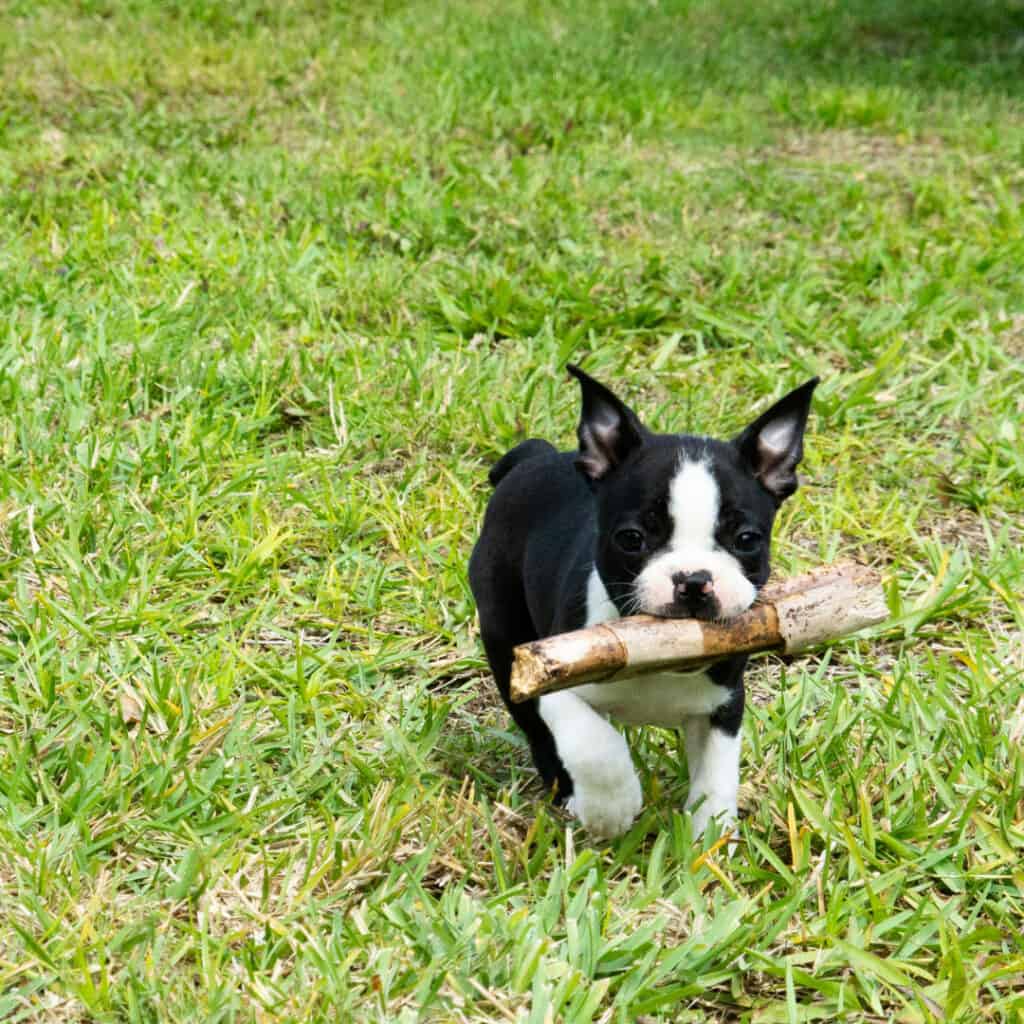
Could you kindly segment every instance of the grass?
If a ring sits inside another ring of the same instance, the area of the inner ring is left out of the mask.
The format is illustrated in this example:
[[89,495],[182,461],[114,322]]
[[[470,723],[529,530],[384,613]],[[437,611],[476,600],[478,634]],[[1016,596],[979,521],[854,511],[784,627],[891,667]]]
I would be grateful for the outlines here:
[[[1021,4],[659,0],[338,4],[256,0],[7,0],[0,29],[0,906],[0,1016],[9,1021],[954,1021],[1024,1019],[1024,277],[1024,127]],[[544,803],[522,743],[491,695],[464,570],[486,495],[485,467],[524,434],[571,443],[577,399],[561,368],[570,355],[621,387],[650,421],[664,429],[734,430],[782,389],[821,373],[802,490],[783,514],[775,552],[780,571],[856,554],[886,569],[897,625],[800,660],[758,662],[745,734],[742,846],[732,857],[693,845],[685,815],[686,763],[673,733],[634,730],[648,808],[627,837],[596,845]]]

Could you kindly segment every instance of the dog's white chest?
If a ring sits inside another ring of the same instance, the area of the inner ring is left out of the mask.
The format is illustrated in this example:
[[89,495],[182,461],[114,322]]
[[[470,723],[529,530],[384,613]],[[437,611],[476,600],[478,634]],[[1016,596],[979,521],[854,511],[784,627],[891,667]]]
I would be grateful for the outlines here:
[[688,716],[708,715],[730,699],[730,690],[716,684],[703,672],[695,673],[666,673],[652,674],[606,683],[591,683],[572,690],[598,712],[630,725],[652,725],[679,727]]
[[[653,725],[679,727],[688,716],[709,715],[731,698],[728,688],[717,685],[704,672],[688,673],[666,672],[634,677],[607,683],[584,684],[572,691],[598,712],[630,725]],[[588,580],[586,625],[590,626],[618,617],[619,613],[609,596],[595,568]]]

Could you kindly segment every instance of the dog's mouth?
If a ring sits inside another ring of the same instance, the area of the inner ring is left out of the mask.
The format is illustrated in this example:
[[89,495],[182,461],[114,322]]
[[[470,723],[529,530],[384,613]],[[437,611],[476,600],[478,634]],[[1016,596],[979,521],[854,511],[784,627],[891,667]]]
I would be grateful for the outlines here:
[[728,617],[721,615],[721,608],[703,608],[695,610],[672,604],[648,611],[649,614],[662,618],[718,623],[724,623],[728,621]]

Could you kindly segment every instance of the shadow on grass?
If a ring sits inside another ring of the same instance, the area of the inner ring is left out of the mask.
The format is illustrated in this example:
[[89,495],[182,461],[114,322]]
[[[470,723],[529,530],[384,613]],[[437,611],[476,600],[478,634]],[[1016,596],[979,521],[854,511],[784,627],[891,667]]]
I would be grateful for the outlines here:
[[[892,2],[888,0],[863,0],[851,3],[810,6],[794,27],[762,40],[768,50],[774,48],[780,73],[790,75],[807,73],[870,84],[945,87],[966,86],[1020,92],[1024,79],[1024,5],[977,0],[973,2]],[[786,45],[787,36],[793,40],[793,46]]]
[[667,2],[654,9],[650,24],[632,25],[647,42],[636,56],[656,69],[674,52],[682,62],[691,62],[695,48],[704,51],[704,61],[712,79],[720,77],[714,71],[729,72],[740,86],[768,76],[792,80],[812,79],[843,84],[921,87],[928,89],[971,88],[1020,94],[1024,88],[1024,3],[987,0],[923,2],[919,0],[862,0],[846,3],[797,3],[777,1],[753,5],[731,2],[720,5]]
[[[757,94],[772,85],[805,83],[855,87],[907,87],[927,92],[968,89],[1019,96],[1024,90],[1024,7],[1020,0],[1004,3],[979,0],[929,3],[918,0],[854,0],[850,3],[771,0],[754,4],[739,0],[717,3],[686,0],[623,2],[578,7],[567,4],[543,18],[491,9],[473,24],[446,23],[463,45],[455,75],[483,86],[504,85],[539,100],[574,93],[581,85],[610,88],[609,97],[642,117],[651,97],[643,85],[667,90],[678,98],[710,91]],[[451,39],[435,42],[439,50],[449,50]],[[504,41],[500,54],[494,49],[499,36]]]

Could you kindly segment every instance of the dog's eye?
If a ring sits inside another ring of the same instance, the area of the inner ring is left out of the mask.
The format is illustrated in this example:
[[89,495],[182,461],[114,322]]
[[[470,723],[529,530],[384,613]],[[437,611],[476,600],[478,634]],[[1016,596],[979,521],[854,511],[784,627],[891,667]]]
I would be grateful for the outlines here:
[[761,534],[753,530],[741,530],[737,536],[735,543],[737,550],[742,552],[751,553],[757,550],[761,540]]
[[615,539],[617,544],[621,550],[629,554],[636,554],[643,550],[645,539],[643,534],[638,530],[630,528],[626,528],[616,532]]

